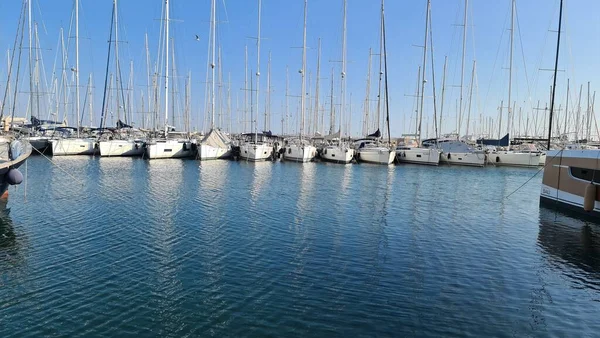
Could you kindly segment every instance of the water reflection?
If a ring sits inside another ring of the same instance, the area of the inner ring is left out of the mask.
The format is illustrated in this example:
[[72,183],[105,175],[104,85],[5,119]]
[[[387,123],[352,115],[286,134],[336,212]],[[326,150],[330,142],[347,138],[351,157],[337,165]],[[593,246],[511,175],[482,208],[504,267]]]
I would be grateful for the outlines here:
[[140,178],[134,176],[135,171],[134,169],[135,161],[139,162],[139,159],[128,157],[111,157],[109,158],[102,158],[98,161],[99,165],[100,176],[99,178],[101,187],[103,188],[101,192],[108,195],[109,198],[119,197],[125,194],[131,194],[134,189],[134,179],[136,180]]
[[258,199],[264,189],[268,188],[270,180],[271,182],[272,176],[271,178],[272,173],[273,163],[269,162],[258,162],[254,163],[247,163],[244,165],[250,166],[253,173],[252,178],[252,184],[250,189],[250,193],[253,205],[256,205]]
[[538,237],[538,245],[543,249],[550,264],[560,269],[561,273],[577,285],[583,285],[600,291],[600,226],[592,224],[546,208],[540,207],[540,221]]
[[17,234],[14,228],[13,222],[10,216],[10,208],[6,208],[6,201],[0,200],[0,286],[2,283],[2,274],[11,268],[24,263],[25,259],[23,255],[23,239],[21,234]]
[[148,196],[149,204],[146,209],[147,215],[152,220],[149,224],[148,235],[153,238],[152,246],[147,253],[151,255],[150,259],[155,279],[151,284],[152,291],[156,302],[153,306],[158,314],[162,329],[172,333],[180,329],[183,313],[177,311],[177,306],[182,293],[182,285],[179,275],[181,267],[177,263],[178,257],[174,249],[180,235],[175,223],[178,210],[178,205],[183,179],[184,161],[176,159],[155,160],[147,161],[148,171],[147,175],[149,192]]

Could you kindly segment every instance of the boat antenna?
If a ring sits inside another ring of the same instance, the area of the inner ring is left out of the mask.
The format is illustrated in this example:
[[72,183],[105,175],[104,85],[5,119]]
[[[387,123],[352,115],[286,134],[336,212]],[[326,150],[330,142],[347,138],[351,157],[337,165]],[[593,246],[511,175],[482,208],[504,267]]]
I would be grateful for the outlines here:
[[384,69],[385,93],[386,115],[386,119],[388,135],[388,142],[391,147],[391,139],[389,119],[389,109],[388,86],[387,62],[386,42],[385,25],[385,19],[383,3],[382,1],[382,23],[383,47]]
[[552,130],[552,124],[554,108],[555,100],[555,96],[557,77],[559,57],[560,47],[560,42],[562,22],[563,0],[560,0],[558,30],[557,45],[555,63],[553,84],[552,93],[550,112],[549,121],[549,127],[547,145],[547,150],[550,150]]

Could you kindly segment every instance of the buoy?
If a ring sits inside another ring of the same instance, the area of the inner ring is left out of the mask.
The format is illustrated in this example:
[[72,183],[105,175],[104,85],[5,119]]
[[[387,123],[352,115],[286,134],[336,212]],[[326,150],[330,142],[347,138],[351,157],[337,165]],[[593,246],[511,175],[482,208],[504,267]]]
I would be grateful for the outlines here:
[[590,212],[594,210],[595,201],[596,197],[596,185],[590,182],[586,187],[585,190],[583,207],[586,212]]
[[10,169],[5,175],[5,179],[8,184],[13,185],[17,185],[23,182],[23,176],[22,174],[19,170],[15,169]]

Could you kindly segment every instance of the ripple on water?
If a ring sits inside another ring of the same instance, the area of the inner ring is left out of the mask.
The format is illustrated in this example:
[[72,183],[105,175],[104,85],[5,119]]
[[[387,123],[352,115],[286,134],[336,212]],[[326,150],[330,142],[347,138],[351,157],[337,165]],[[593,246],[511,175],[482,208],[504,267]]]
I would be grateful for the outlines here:
[[536,172],[524,169],[398,166],[228,162],[222,161],[111,159],[82,157],[53,159],[69,175],[38,156],[29,160],[27,202],[22,204],[24,189],[17,189],[11,197],[10,213],[0,217],[0,308],[2,312],[1,337],[64,335],[75,336],[153,335],[166,336],[473,336],[593,336],[600,328],[594,315],[600,308],[600,253],[597,227],[538,207],[540,175],[511,195]]

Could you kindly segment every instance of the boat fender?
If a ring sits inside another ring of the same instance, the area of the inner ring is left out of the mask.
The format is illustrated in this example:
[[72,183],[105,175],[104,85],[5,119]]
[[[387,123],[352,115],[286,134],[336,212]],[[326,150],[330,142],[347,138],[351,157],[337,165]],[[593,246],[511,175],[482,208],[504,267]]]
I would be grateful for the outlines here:
[[188,149],[187,148],[187,144],[184,142],[182,147],[183,151],[187,151]]
[[139,144],[137,143],[135,143],[135,148],[136,150],[139,149]]
[[596,195],[596,185],[590,182],[585,188],[584,201],[583,205],[584,211],[589,212],[593,211],[595,203]]
[[13,185],[17,185],[23,182],[23,176],[21,172],[17,169],[10,169],[5,175],[5,179],[8,184]]
[[95,150],[99,149],[99,143],[95,142],[97,143],[94,143],[94,149],[97,149]]
[[447,158],[449,161],[451,159],[451,155],[452,154],[448,153]]

